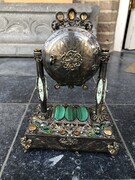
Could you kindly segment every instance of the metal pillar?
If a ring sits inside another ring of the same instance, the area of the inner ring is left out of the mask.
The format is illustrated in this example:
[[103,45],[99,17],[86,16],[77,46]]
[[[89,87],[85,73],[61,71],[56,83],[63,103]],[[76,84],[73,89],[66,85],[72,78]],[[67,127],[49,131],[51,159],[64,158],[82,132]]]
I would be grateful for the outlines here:
[[106,52],[106,50],[102,50],[101,57],[101,61],[100,66],[98,79],[97,86],[96,101],[96,114],[97,116],[101,115],[102,109],[102,107],[104,103],[107,89],[107,80],[106,76],[107,68],[107,64],[110,56],[109,53],[108,49]]
[[42,55],[42,51],[39,49],[35,49],[34,52],[34,58],[36,62],[37,76],[37,87],[40,101],[41,107],[41,112],[43,113],[47,112],[47,83],[44,75],[43,62]]

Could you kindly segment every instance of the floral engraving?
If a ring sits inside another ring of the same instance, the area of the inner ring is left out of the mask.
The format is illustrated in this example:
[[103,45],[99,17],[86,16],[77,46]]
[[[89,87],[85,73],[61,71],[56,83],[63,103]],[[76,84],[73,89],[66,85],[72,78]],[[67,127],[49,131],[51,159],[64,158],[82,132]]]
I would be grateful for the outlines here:
[[37,35],[42,33],[42,34],[46,31],[50,32],[50,28],[49,25],[43,22],[43,20],[37,18],[33,19],[34,18],[28,17],[26,20],[25,16],[20,18],[19,14],[18,16],[14,17],[12,17],[12,19],[9,17],[3,17],[5,16],[0,17],[0,33],[2,33],[7,34],[5,33],[12,34],[21,33],[25,35],[31,35],[29,34]]
[[65,69],[73,71],[74,70],[80,66],[82,62],[82,56],[77,52],[73,50],[71,50],[63,54],[61,60],[62,58],[61,62],[63,65],[63,66]]
[[76,145],[78,143],[78,139],[72,138],[61,138],[59,141],[61,144],[69,146]]

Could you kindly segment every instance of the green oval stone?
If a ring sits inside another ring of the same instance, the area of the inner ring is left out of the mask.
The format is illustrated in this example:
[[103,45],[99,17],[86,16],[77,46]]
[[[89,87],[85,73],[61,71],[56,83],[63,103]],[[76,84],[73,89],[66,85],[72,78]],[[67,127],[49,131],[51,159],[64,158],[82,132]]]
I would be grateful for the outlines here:
[[41,128],[41,129],[44,133],[51,134],[52,132],[52,130],[48,128]]
[[76,108],[71,106],[68,106],[66,109],[65,113],[65,117],[67,120],[68,121],[74,121],[76,118]]
[[77,108],[77,116],[78,120],[83,122],[86,121],[87,121],[89,114],[87,108],[83,106],[81,106]]
[[64,117],[65,113],[65,107],[61,105],[57,105],[54,110],[54,118],[59,121],[60,119],[61,121]]

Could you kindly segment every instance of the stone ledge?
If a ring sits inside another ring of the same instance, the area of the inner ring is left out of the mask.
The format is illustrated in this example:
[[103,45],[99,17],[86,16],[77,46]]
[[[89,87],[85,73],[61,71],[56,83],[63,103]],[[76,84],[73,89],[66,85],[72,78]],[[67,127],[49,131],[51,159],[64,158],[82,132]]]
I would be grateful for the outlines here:
[[12,44],[8,43],[6,44],[0,44],[0,52],[1,52],[0,56],[5,57],[5,56],[8,57],[6,56],[11,57],[11,56],[18,57],[33,57],[34,49],[41,49],[43,48],[43,44],[28,44],[30,45],[26,44]]
[[67,9],[71,8],[71,7],[76,9],[79,13],[84,11],[88,13],[91,13],[96,7],[96,12],[98,8],[99,9],[97,5],[93,6],[86,4],[88,5],[83,5],[78,3],[68,4],[62,4],[54,3],[56,4],[52,3],[54,4],[46,3],[0,3],[0,12],[17,12],[21,13],[19,12],[27,13],[25,12],[29,13],[33,12],[42,13],[55,13],[59,11],[66,12],[67,12]]
[[0,51],[2,56],[9,56],[7,55],[17,56],[21,55],[28,56],[33,56],[33,50],[38,47],[42,48],[45,41],[50,35],[52,30],[51,29],[51,24],[55,17],[56,12],[61,11],[65,13],[65,15],[69,8],[74,8],[77,12],[78,13],[82,12],[86,12],[90,14],[90,19],[94,26],[97,27],[97,22],[99,11],[99,10],[98,6],[92,6],[88,4],[36,4],[29,4],[21,3],[23,4],[11,3],[1,3],[0,6]]

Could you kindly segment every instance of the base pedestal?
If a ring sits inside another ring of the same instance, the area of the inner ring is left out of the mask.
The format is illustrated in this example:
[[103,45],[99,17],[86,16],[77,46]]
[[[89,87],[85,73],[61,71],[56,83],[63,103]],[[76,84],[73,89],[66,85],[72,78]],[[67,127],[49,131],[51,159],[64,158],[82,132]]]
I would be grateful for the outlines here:
[[[111,117],[107,111],[105,106],[103,106],[101,115],[97,116],[95,113],[95,108],[93,107],[86,107],[88,111],[88,117],[86,121],[81,121],[76,118],[72,121],[67,120],[65,117],[61,120],[56,120],[54,117],[54,110],[56,106],[52,105],[48,106],[48,108],[47,113],[41,113],[39,104],[30,119],[29,125],[25,133],[24,137],[21,138],[21,143],[24,149],[24,151],[26,151],[30,148],[39,148],[52,149],[65,150],[82,151],[103,152],[107,152],[113,155],[117,154],[119,147],[118,143],[114,135],[113,129],[113,125]],[[74,106],[73,107],[73,108],[77,108],[80,106],[78,105]],[[62,105],[67,109],[68,105]]]

